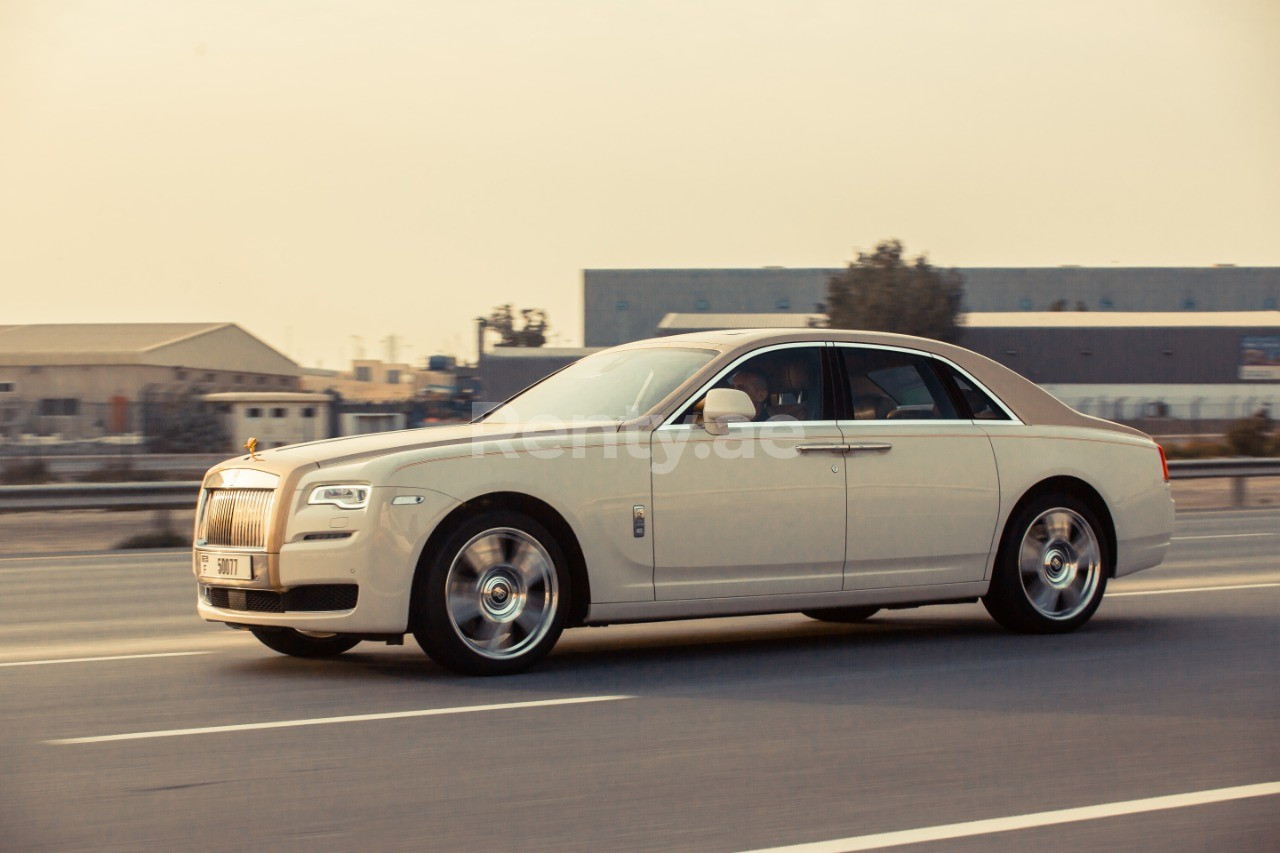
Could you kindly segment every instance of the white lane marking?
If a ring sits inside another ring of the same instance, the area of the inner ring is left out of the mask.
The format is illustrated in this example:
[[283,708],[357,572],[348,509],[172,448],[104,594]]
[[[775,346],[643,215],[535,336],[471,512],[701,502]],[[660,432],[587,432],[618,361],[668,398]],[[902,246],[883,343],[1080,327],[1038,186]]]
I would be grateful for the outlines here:
[[174,657],[211,654],[213,652],[201,650],[203,651],[190,651],[121,655],[52,659],[6,662],[0,663],[0,667],[13,667],[92,662]]
[[1176,588],[1107,593],[1104,598],[1110,598],[1126,596],[1136,596],[1223,591],[1280,587],[1280,583],[1259,583],[1255,584],[1225,585],[1185,588]]
[[1177,536],[1172,537],[1172,541],[1206,540],[1219,539],[1230,539],[1260,537],[1271,537],[1279,534],[1268,532],[1260,533],[1246,533],[1224,534]]
[[204,727],[49,740],[46,744],[63,745],[159,738],[239,731],[245,731],[407,718],[448,715],[468,713],[603,702],[635,698],[628,695],[581,697],[508,703],[355,715]]
[[762,849],[754,853],[840,853],[876,849],[997,833],[1066,823],[1092,820],[1280,794],[1280,781],[1201,791],[999,818],[981,820],[844,838],[830,841]]

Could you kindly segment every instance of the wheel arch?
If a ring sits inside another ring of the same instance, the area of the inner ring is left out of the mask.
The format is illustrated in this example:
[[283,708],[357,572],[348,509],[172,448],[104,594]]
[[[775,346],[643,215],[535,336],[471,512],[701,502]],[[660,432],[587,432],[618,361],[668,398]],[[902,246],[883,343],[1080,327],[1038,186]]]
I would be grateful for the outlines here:
[[1103,528],[1102,532],[1105,539],[1107,558],[1105,573],[1108,578],[1114,577],[1115,569],[1118,563],[1116,530],[1113,516],[1105,499],[1091,484],[1075,476],[1061,475],[1041,480],[1026,490],[1007,515],[999,542],[999,550],[1003,550],[1012,532],[1011,525],[1028,503],[1044,495],[1062,493],[1076,498],[1084,503],[1094,512]]
[[[415,567],[412,601],[419,601],[419,584],[425,580],[427,565],[453,530],[467,519],[488,511],[502,509],[520,512],[539,522],[554,536],[565,557],[570,580],[569,610],[566,616],[566,628],[584,624],[590,603],[590,585],[584,556],[577,536],[564,516],[548,503],[530,495],[521,492],[501,491],[488,493],[468,499],[451,510],[435,527],[422,549]],[[410,620],[416,618],[411,605]]]

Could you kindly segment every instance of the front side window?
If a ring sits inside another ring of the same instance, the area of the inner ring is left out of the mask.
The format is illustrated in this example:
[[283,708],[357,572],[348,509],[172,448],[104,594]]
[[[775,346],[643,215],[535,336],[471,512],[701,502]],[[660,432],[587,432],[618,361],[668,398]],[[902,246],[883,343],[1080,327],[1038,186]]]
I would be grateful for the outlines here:
[[[822,348],[817,346],[778,348],[749,358],[718,379],[712,388],[734,388],[746,393],[756,407],[755,422],[833,420],[832,414],[826,410],[823,388]],[[681,416],[678,422],[689,424],[700,423],[704,393]]]
[[649,347],[607,351],[583,358],[521,393],[487,415],[485,419],[508,423],[559,423],[620,421],[644,415],[707,364],[716,354],[715,350],[668,347]]
[[935,361],[925,356],[899,351],[852,347],[839,347],[848,383],[849,403],[853,420],[949,420],[958,418],[956,408],[934,368]]

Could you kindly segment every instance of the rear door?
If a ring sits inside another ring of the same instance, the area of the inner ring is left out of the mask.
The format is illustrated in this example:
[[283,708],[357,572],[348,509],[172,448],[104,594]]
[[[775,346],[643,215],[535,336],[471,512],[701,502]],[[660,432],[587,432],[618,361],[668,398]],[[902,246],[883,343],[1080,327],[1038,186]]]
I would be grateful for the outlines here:
[[974,423],[958,394],[950,388],[937,358],[918,351],[866,345],[835,344],[843,402],[838,423],[850,448],[847,460],[847,554],[842,588],[852,590],[982,581],[985,575],[999,506],[998,481],[993,451],[986,433]]

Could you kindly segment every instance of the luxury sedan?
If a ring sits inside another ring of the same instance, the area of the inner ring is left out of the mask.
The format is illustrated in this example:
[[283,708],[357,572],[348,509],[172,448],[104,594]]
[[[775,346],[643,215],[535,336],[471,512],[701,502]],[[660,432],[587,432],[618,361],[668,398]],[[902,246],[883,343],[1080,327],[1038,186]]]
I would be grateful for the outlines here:
[[887,609],[980,600],[995,620],[1015,632],[1052,633],[1076,630],[1095,614],[1109,579],[1156,566],[1169,548],[1174,512],[1163,450],[1139,430],[1079,414],[1010,369],[963,348],[926,339],[880,333],[809,329],[700,333],[641,341],[590,355],[525,390],[470,424],[335,439],[256,452],[217,464],[204,478],[197,512],[193,561],[200,617],[250,631],[270,649],[299,657],[336,656],[364,640],[400,644],[408,632],[440,665],[467,674],[505,674],[525,669],[547,655],[565,628],[612,623],[797,611],[819,620],[856,623]]

